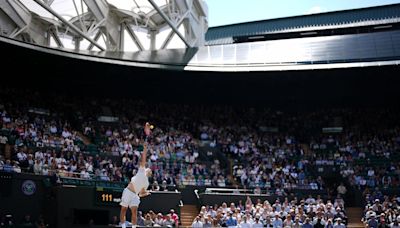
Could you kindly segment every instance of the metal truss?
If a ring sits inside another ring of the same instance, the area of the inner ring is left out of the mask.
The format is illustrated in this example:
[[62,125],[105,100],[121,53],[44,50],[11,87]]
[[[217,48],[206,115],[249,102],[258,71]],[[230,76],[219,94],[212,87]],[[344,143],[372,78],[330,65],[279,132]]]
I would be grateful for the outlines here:
[[[208,28],[207,15],[208,17],[207,7],[203,0],[165,0],[166,4],[160,6],[153,0],[148,0],[147,11],[141,10],[140,0],[133,0],[136,10],[119,9],[105,0],[32,0],[53,17],[47,17],[39,15],[32,10],[30,5],[26,5],[23,0],[0,0],[0,35],[44,46],[54,46],[65,49],[68,43],[73,41],[75,50],[92,50],[96,48],[101,51],[125,51],[125,40],[129,38],[138,50],[154,50],[167,48],[176,35],[186,47],[199,47],[205,44],[205,34]],[[58,1],[72,1],[77,16],[67,18],[59,12],[52,6]],[[162,40],[158,34],[169,31]],[[147,35],[139,37],[139,33]]]

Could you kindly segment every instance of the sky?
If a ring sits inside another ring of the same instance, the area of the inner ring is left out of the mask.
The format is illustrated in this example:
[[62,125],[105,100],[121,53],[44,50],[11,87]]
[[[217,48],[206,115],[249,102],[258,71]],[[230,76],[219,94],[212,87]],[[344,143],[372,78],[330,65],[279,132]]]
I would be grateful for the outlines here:
[[400,3],[400,0],[205,0],[208,6],[209,16],[209,27],[252,21],[300,15],[317,13],[350,9],[398,3]]

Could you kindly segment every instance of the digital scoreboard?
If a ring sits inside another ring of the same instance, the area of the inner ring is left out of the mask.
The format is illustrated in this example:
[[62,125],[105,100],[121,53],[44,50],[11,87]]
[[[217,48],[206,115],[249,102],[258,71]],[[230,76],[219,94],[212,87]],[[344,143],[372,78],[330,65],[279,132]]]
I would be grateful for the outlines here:
[[94,204],[96,205],[115,206],[119,206],[119,204],[121,201],[122,193],[123,189],[117,188],[106,188],[98,187],[96,188],[95,189],[95,195]]

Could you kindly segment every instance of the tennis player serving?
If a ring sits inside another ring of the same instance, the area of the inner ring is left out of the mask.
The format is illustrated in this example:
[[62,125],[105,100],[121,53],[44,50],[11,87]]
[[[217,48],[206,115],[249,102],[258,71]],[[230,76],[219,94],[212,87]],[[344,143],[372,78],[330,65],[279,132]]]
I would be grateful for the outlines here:
[[153,174],[150,168],[146,168],[147,146],[148,146],[147,139],[150,136],[153,126],[148,123],[146,123],[144,127],[145,141],[143,146],[143,150],[138,171],[135,176],[132,177],[130,182],[123,192],[120,204],[121,205],[120,218],[120,223],[122,228],[126,228],[126,213],[128,208],[130,208],[132,215],[131,217],[132,227],[135,227],[137,223],[137,213],[138,207],[140,203],[140,198],[150,195],[150,193],[147,189],[149,185],[148,178]]

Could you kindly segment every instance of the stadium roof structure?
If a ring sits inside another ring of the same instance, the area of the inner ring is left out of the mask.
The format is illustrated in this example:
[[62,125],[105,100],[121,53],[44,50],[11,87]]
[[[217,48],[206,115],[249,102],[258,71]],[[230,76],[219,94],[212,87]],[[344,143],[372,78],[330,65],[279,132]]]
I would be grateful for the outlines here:
[[252,37],[269,34],[301,32],[346,28],[383,25],[400,22],[400,3],[366,8],[346,10],[307,15],[289,17],[258,21],[227,25],[215,27],[211,27],[206,34],[206,45],[218,45],[235,43],[235,37]]
[[[207,16],[208,12],[207,5],[201,0],[132,0],[128,1],[114,0],[7,0],[0,2],[0,35],[44,46],[50,46],[56,48],[64,48],[77,50],[118,51],[138,51],[182,47],[196,47],[204,45],[204,35],[208,27]],[[170,45],[171,41],[178,44]]]
[[[254,22],[210,28],[208,34],[204,37],[207,26],[207,7],[199,0],[192,0],[188,6],[183,0],[157,0],[140,0],[141,7],[123,8],[119,0],[77,0],[81,5],[74,6],[74,0],[16,0],[12,1],[0,1],[0,25],[2,33],[0,41],[51,55],[59,55],[76,59],[127,66],[192,71],[224,71],[228,72],[308,70],[391,65],[400,65],[400,4],[359,9]],[[70,2],[73,11],[77,13],[64,22],[65,16],[55,14],[52,10],[56,11],[56,2]],[[126,32],[140,51],[126,51],[126,46],[121,40]],[[166,49],[173,36],[187,44],[175,49]],[[168,31],[161,45],[155,43],[154,34],[163,31]],[[139,32],[151,41],[147,48],[140,48]],[[179,37],[178,22],[183,23],[184,31]],[[37,11],[39,8],[51,14],[46,16]],[[28,20],[19,24],[21,16],[25,15]],[[75,44],[70,48],[62,45],[69,42]],[[36,9],[25,2],[36,2]],[[185,8],[184,13],[172,9]],[[61,40],[65,36],[69,37],[66,42]],[[203,46],[206,37],[207,45]],[[46,9],[51,4],[51,9]]]

